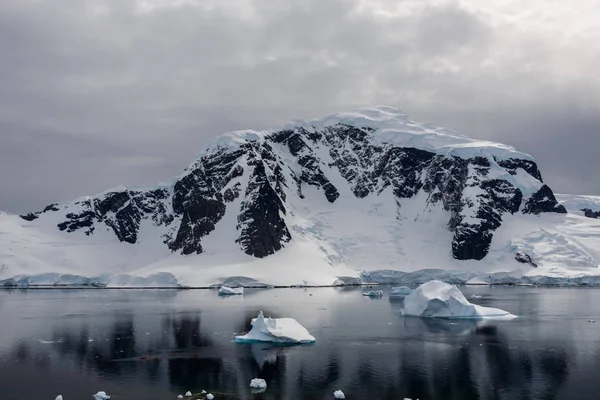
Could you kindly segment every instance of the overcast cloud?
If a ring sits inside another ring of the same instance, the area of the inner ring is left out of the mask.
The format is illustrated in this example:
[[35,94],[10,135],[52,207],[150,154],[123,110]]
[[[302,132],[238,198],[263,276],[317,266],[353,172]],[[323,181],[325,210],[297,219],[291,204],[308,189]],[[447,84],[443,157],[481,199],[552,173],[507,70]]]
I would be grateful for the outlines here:
[[179,174],[209,139],[228,130],[274,127],[294,118],[310,118],[357,107],[382,104],[396,106],[416,120],[453,128],[470,136],[509,144],[536,157],[546,181],[558,192],[600,194],[600,73],[600,12],[596,0],[563,1],[537,0],[458,1],[380,0],[4,0],[0,14],[0,209],[15,212],[35,211],[52,202],[101,191],[119,184],[150,185]]

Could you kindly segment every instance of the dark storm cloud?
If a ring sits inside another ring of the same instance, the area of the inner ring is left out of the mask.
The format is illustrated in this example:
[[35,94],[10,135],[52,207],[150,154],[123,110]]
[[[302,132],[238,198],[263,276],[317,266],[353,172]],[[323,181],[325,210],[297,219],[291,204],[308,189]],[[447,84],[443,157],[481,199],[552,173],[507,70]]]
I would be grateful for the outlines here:
[[595,70],[600,61],[598,42],[593,29],[593,2],[584,2],[554,10],[543,1],[505,2],[496,8],[476,1],[394,1],[324,0],[276,2],[265,0],[198,1],[58,0],[52,1],[26,0],[3,3],[0,19],[0,208],[17,213],[39,208],[51,202],[100,191],[119,184],[147,185],[178,175],[209,138],[232,129],[272,127],[294,118],[309,118],[365,105],[388,104],[404,109],[413,118],[451,127],[472,136],[508,143],[536,157],[548,182],[558,191],[600,193],[600,181],[593,172],[600,166],[594,151],[600,141],[600,84]]

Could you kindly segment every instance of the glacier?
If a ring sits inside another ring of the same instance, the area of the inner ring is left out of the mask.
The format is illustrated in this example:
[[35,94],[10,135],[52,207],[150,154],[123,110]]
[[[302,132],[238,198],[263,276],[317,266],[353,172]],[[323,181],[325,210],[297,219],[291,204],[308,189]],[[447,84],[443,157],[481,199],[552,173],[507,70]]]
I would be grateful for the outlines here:
[[56,286],[102,287],[209,287],[232,286],[261,287],[284,286],[324,286],[369,283],[415,284],[437,279],[450,283],[576,285],[600,285],[600,196],[555,195],[546,184],[533,157],[506,145],[473,139],[454,131],[414,121],[394,107],[380,106],[339,113],[313,120],[293,121],[273,130],[229,132],[211,141],[181,175],[164,184],[146,188],[119,186],[99,194],[47,206],[42,210],[23,215],[0,212],[0,286],[15,287]]

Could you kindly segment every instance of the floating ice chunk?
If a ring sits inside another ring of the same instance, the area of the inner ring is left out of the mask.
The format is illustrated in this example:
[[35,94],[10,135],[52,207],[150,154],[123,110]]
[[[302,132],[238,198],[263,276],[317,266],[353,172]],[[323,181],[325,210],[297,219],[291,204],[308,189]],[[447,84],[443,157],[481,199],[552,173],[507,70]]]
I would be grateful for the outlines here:
[[62,395],[58,395],[55,400],[63,400],[63,399]]
[[460,290],[456,287],[440,281],[432,280],[420,286],[404,299],[404,314],[409,316],[451,318],[499,319],[511,319],[517,317],[502,309],[484,307],[470,303],[464,296]]
[[403,297],[409,295],[412,291],[411,289],[406,286],[401,286],[399,287],[392,287],[390,290],[390,297]]
[[99,391],[99,392],[93,395],[93,396],[95,399],[96,400],[109,400],[110,398],[111,397],[107,395],[106,392],[102,391]]
[[201,394],[206,394],[207,393],[204,389],[203,391],[202,389]]
[[189,391],[185,393],[186,398],[187,397],[191,397],[192,395],[193,394]]
[[337,399],[345,399],[345,397],[344,393],[340,390],[336,390],[334,393],[334,397]]
[[383,291],[381,290],[371,290],[373,291],[365,292],[364,291],[363,296],[370,297],[382,297],[383,295]]
[[206,396],[206,399],[211,400],[215,399],[214,398],[214,395],[213,395],[210,393],[209,392]]
[[218,294],[222,296],[231,295],[243,295],[244,291],[244,287],[234,288],[226,286],[221,286],[218,291]]
[[473,294],[469,297],[472,299],[481,299],[482,297],[481,295]]
[[588,322],[593,323],[597,322],[596,321],[592,319],[591,319],[589,320],[588,321]]
[[288,343],[311,343],[316,340],[304,327],[295,320],[291,318],[265,318],[261,310],[258,317],[252,320],[252,330],[245,335],[241,336],[236,336],[235,342],[265,342]]
[[178,394],[178,399],[183,399],[184,397],[184,396],[180,394],[179,396]]
[[267,389],[267,385],[265,380],[264,379],[256,378],[251,380],[250,385],[251,388],[261,390],[265,390]]

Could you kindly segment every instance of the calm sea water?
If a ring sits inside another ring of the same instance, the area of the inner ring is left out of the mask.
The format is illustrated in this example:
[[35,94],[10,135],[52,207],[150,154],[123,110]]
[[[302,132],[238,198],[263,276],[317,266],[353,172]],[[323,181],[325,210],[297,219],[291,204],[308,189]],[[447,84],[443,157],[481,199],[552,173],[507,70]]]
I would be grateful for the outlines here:
[[[0,399],[54,399],[59,393],[67,400],[91,399],[98,390],[107,391],[112,400],[131,399],[160,400],[173,399],[189,390],[197,394],[204,389],[215,394],[217,399],[332,399],[334,389],[344,390],[347,399],[554,399],[596,399],[600,397],[600,290],[500,287],[461,287],[467,297],[475,293],[483,296],[476,303],[505,309],[521,317],[515,320],[498,322],[452,321],[404,317],[398,313],[401,304],[389,300],[387,294],[381,299],[363,298],[360,288],[328,288],[247,290],[243,297],[220,298],[214,290],[32,290],[0,291]],[[249,330],[250,320],[262,309],[267,316],[296,318],[318,339],[314,345],[280,347],[263,344],[237,344],[232,342],[234,335]],[[252,394],[248,386],[254,377],[265,378],[269,387],[264,394]]]

